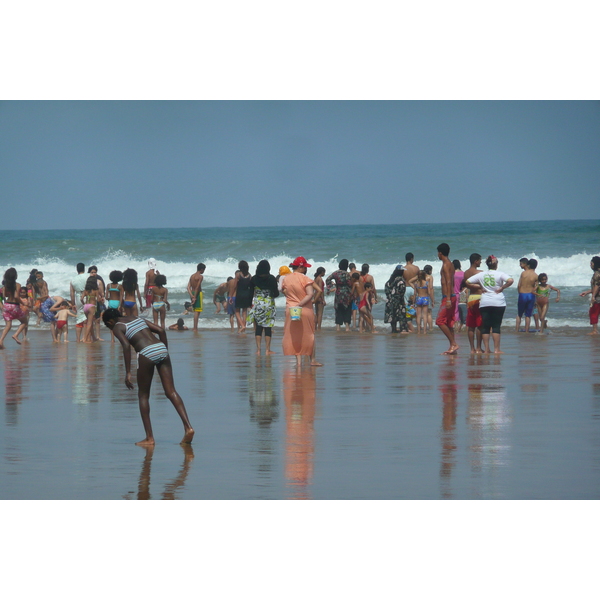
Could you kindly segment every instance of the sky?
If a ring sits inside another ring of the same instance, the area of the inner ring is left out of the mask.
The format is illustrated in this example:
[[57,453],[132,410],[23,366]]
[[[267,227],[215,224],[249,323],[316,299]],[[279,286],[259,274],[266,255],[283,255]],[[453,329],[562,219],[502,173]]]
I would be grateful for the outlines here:
[[128,227],[276,226],[285,224],[322,225],[560,219],[586,219],[600,204],[600,101],[0,101],[0,203],[29,209],[11,211],[10,229],[50,229]]

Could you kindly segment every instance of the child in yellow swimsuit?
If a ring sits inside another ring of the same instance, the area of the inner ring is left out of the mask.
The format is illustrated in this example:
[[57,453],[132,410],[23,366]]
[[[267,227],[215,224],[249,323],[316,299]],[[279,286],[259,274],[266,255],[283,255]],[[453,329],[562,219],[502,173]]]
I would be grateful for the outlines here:
[[547,274],[541,273],[538,277],[538,286],[535,292],[537,306],[539,315],[540,325],[539,333],[542,334],[547,326],[546,316],[548,311],[551,290],[557,292],[556,302],[560,302],[560,290],[548,284],[548,279]]

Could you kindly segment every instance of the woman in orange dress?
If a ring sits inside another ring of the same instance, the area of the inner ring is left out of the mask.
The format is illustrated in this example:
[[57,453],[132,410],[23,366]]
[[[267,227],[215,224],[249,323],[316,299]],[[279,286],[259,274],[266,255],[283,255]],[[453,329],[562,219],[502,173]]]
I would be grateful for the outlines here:
[[[312,306],[313,290],[319,291],[313,280],[306,276],[307,268],[311,267],[303,257],[298,257],[291,263],[292,273],[286,276],[282,286],[286,299],[286,313],[283,340],[283,353],[287,356],[295,355],[297,364],[300,364],[302,356],[310,356],[310,366],[323,366],[315,360],[315,327],[314,314]],[[300,320],[292,321],[289,312],[290,307],[302,307]]]

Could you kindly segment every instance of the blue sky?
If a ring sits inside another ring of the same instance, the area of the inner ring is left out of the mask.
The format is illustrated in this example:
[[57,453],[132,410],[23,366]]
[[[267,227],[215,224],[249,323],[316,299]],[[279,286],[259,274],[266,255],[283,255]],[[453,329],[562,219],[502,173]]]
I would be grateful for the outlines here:
[[585,219],[600,202],[600,102],[567,101],[228,101],[6,101],[0,103],[0,196],[3,204],[21,208],[10,212],[10,228],[148,227],[175,226],[231,226],[336,224],[559,219]]

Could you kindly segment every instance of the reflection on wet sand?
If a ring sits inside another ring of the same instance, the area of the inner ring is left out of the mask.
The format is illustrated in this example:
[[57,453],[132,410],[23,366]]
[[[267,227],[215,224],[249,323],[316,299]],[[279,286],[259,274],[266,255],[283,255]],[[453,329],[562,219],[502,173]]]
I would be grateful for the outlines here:
[[279,417],[279,404],[272,366],[272,356],[257,357],[256,363],[252,362],[248,367],[247,390],[250,409],[250,420],[258,425],[251,449],[252,455],[252,462],[256,469],[259,485],[271,483],[275,460],[279,451],[278,439],[277,434],[271,426]]
[[[318,334],[323,356],[330,356],[321,372],[304,366],[299,373],[285,356],[256,357],[253,336],[202,331],[202,340],[188,332],[172,340],[177,384],[182,386],[202,447],[202,478],[176,446],[161,441],[151,453],[131,445],[140,424],[136,390],[126,390],[120,343],[54,345],[46,331],[32,336],[31,344],[0,353],[0,371],[6,418],[0,421],[0,496],[5,499],[82,498],[141,498],[229,498],[233,499],[324,498],[440,499],[511,498],[591,499],[599,497],[600,447],[597,443],[600,407],[600,341],[574,338],[548,344],[548,363],[536,369],[534,357],[516,351],[523,338],[507,335],[503,356],[438,357],[443,340],[437,335],[414,337],[412,346],[391,336]],[[157,377],[152,405],[157,427],[166,432],[175,427],[169,402],[163,397]],[[198,379],[200,351],[193,344],[204,343],[204,385]]]
[[265,356],[255,365],[249,366],[248,381],[248,392],[250,408],[250,419],[261,427],[268,427],[271,423],[277,419],[279,415],[278,402],[274,377],[272,369],[272,363],[271,356]]
[[[104,360],[105,364],[103,375],[103,381],[102,385],[103,389],[102,396],[115,403],[122,402],[138,403],[138,398],[137,393],[131,393],[126,387],[124,383],[125,373],[123,362],[122,346],[118,343],[108,345],[108,353]],[[132,360],[131,364],[132,374],[136,376],[137,366],[137,361],[136,354],[132,352]]]
[[[509,460],[510,446],[508,430],[511,421],[505,385],[502,380],[501,357],[497,356],[496,360],[490,361],[485,356],[480,363],[476,360],[469,361],[469,368],[467,372],[468,388],[467,423],[472,432],[472,440],[470,446],[472,454],[470,461],[472,472],[492,478],[484,482],[479,496],[494,498],[497,494],[495,476],[498,468],[507,466]],[[487,368],[490,362],[499,368],[494,372]]]
[[[194,380],[197,381],[199,386],[203,386],[205,382],[205,376],[204,371],[206,359],[203,355],[205,348],[205,341],[202,332],[196,332],[192,331],[193,341],[190,349],[189,344],[185,344],[185,360],[189,362],[189,365],[194,375]],[[171,349],[172,344],[171,340],[174,339],[178,341],[174,333],[167,332],[169,343],[169,348]],[[180,333],[176,335],[184,335]],[[208,346],[210,349],[210,344]]]
[[[106,371],[104,363],[105,354],[101,344],[76,344],[75,354],[72,358],[74,363],[72,369],[72,400],[74,404],[87,404],[91,402],[98,402],[105,393],[105,388],[106,384],[105,375]],[[135,368],[134,357],[132,357],[132,373]]]
[[18,410],[19,406],[23,400],[23,381],[27,382],[29,379],[29,343],[23,347],[20,347],[18,352],[14,353],[2,353],[2,359],[4,363],[5,404],[5,419],[7,425],[18,425]]
[[449,498],[453,497],[450,486],[450,480],[455,462],[456,441],[455,437],[457,406],[457,398],[458,394],[457,387],[456,356],[451,356],[448,363],[443,365],[439,371],[439,390],[441,395],[442,405],[441,450],[440,462],[441,492],[443,498]]
[[[173,480],[165,485],[162,495],[162,500],[172,500],[177,499],[176,492],[183,489],[189,472],[190,466],[194,457],[192,446],[188,444],[181,444],[184,454],[183,462],[179,471]],[[151,471],[151,464],[154,451],[154,447],[145,447],[145,454],[138,482],[138,490],[136,498],[139,500],[149,500],[153,498],[150,493]],[[130,500],[135,492],[131,491],[121,497],[124,499]]]
[[291,499],[310,499],[309,487],[313,477],[314,447],[314,424],[316,400],[316,373],[314,369],[304,369],[290,365],[286,365],[283,375],[283,391],[286,413],[286,440],[285,463],[285,476]]

